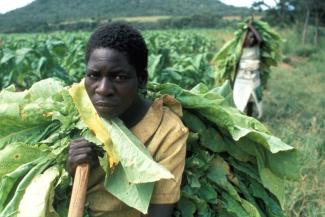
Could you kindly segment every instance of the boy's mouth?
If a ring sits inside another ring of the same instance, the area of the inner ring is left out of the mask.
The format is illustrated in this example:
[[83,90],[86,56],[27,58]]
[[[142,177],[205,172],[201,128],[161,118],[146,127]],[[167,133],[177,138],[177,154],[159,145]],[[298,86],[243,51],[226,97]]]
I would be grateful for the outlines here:
[[95,108],[99,115],[105,118],[118,116],[120,109],[119,110],[118,106],[109,106],[105,105],[107,106],[99,105],[94,105]]
[[113,108],[118,106],[118,104],[116,103],[105,101],[98,101],[94,102],[94,105],[97,107],[102,107]]
[[120,100],[99,99],[95,99],[93,102],[93,104],[100,116],[105,117],[114,117],[119,115],[121,110],[121,103],[117,102]]
[[113,112],[117,109],[118,105],[110,103],[106,103],[100,102],[102,103],[98,103],[94,104],[95,107],[98,112],[101,113],[105,114],[110,113],[115,113]]

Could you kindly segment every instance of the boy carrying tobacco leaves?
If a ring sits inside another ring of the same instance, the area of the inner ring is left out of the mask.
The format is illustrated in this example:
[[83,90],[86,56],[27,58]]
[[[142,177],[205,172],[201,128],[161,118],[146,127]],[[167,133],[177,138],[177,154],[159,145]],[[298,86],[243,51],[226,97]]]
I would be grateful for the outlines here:
[[[168,108],[163,106],[165,98],[158,98],[152,102],[142,97],[139,91],[145,88],[148,77],[147,67],[148,61],[148,51],[145,41],[139,32],[127,24],[119,23],[112,23],[99,28],[91,35],[86,48],[86,63],[85,88],[89,97],[97,112],[102,118],[107,119],[118,116],[124,123],[146,147],[156,162],[160,163],[174,175],[175,179],[161,180],[155,183],[154,191],[152,195],[147,216],[156,217],[168,217],[172,215],[174,204],[180,199],[180,186],[185,163],[186,145],[188,130],[183,124],[178,115]],[[91,167],[87,193],[87,200],[89,204],[89,215],[99,217],[137,217],[142,215],[139,211],[126,205],[106,190],[103,183],[104,182],[105,172],[99,164],[95,145],[82,138],[70,142],[67,165],[70,173],[74,174],[77,165],[88,162]]]

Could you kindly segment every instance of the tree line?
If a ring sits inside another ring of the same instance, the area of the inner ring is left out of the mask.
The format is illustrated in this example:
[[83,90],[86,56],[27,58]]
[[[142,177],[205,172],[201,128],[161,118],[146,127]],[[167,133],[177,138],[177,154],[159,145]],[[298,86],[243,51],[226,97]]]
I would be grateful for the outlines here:
[[[304,45],[307,41],[308,35],[313,33],[313,42],[316,46],[319,40],[320,31],[320,27],[325,25],[325,0],[274,0],[275,6],[276,7],[272,7],[263,0],[256,0],[253,5],[253,9],[262,10],[262,8],[266,8],[265,15],[265,20],[276,25],[285,26],[296,24],[301,27],[301,40]],[[314,26],[314,31],[309,33],[309,26]]]

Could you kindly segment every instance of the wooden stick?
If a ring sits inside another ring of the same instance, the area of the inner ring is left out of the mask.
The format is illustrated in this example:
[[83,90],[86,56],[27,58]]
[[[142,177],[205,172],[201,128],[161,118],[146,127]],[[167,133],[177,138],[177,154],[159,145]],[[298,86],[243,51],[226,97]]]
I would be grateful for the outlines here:
[[82,164],[78,166],[77,166],[75,174],[71,197],[70,202],[69,208],[68,217],[83,217],[83,213],[86,197],[89,173],[89,164]]

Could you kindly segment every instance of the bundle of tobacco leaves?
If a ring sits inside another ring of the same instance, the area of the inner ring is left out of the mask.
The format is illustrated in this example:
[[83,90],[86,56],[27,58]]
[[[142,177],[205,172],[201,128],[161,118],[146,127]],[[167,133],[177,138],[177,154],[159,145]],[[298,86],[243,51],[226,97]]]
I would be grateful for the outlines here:
[[260,122],[253,118],[245,116],[233,107],[230,85],[226,83],[222,86],[209,90],[205,85],[200,84],[190,90],[185,90],[174,84],[148,84],[149,95],[155,97],[166,94],[173,96],[183,105],[183,121],[190,131],[187,148],[186,166],[181,190],[182,194],[181,199],[173,216],[198,216],[211,217],[218,216],[257,217],[261,216],[274,217],[284,216],[282,209],[284,198],[284,179],[296,179],[298,172],[296,151],[290,146],[271,134]]
[[[171,174],[164,168],[152,160],[147,150],[119,119],[104,120],[98,116],[87,95],[82,82],[71,87],[64,87],[60,81],[49,79],[35,83],[29,90],[22,92],[15,92],[14,86],[0,91],[0,216],[31,216],[35,217],[66,216],[71,188],[71,178],[65,170],[65,162],[67,158],[68,145],[71,140],[82,136],[104,149],[104,154],[99,160],[107,175],[104,182],[106,189],[122,201],[144,213],[147,213],[154,182],[164,178],[172,178]],[[283,216],[282,207],[284,199],[284,179],[294,179],[297,174],[296,150],[272,135],[261,123],[254,119],[243,115],[232,106],[232,95],[228,84],[210,90],[202,83],[190,90],[185,90],[174,84],[161,84],[149,83],[147,97],[153,98],[166,94],[173,96],[182,104],[184,110],[183,121],[190,131],[187,147],[186,167],[183,178],[182,195],[173,216]]]

